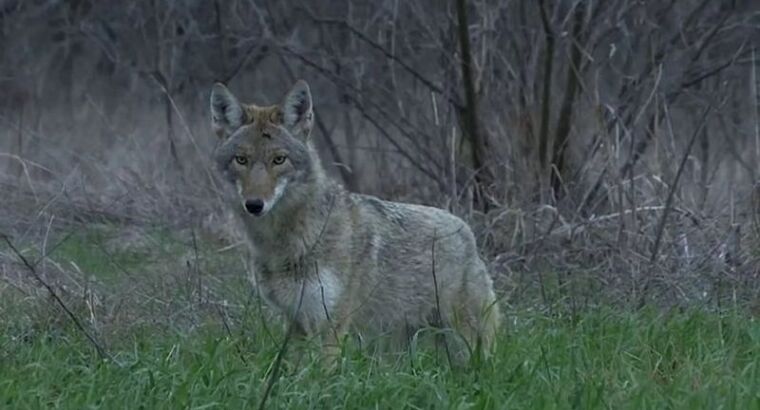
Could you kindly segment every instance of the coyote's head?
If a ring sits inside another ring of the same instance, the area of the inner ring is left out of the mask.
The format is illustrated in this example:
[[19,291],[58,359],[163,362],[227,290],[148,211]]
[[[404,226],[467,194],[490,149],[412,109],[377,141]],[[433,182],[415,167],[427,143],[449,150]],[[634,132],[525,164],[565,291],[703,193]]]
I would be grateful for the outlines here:
[[215,162],[224,179],[236,188],[241,204],[248,213],[257,216],[262,216],[269,212],[287,193],[290,185],[306,182],[314,166],[308,141],[313,122],[312,100],[308,84],[300,79],[286,95],[281,104],[263,107],[243,104],[222,84],[218,83],[213,86],[210,101],[213,128],[220,140],[214,154]]

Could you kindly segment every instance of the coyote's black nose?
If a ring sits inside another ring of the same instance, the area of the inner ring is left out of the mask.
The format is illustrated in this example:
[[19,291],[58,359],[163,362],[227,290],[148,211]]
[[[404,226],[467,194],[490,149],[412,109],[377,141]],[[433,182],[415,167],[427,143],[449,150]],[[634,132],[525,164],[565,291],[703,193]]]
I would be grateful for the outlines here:
[[258,215],[263,211],[264,207],[264,203],[262,200],[258,199],[254,199],[250,200],[246,200],[245,205],[246,210],[250,213],[254,215]]

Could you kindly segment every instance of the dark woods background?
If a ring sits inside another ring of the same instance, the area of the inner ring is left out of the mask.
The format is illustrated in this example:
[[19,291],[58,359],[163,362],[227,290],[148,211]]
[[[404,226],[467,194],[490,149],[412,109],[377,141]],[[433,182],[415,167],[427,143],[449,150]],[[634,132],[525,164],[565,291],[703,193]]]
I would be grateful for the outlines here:
[[759,82],[760,4],[753,0],[500,0],[193,1],[4,1],[0,1],[0,158],[1,230],[27,239],[52,228],[99,222],[170,226],[214,232],[225,223],[209,177],[208,155],[215,140],[209,128],[208,95],[213,81],[223,81],[246,102],[275,103],[298,77],[308,80],[315,99],[317,119],[314,135],[326,168],[352,190],[445,207],[472,222],[506,301],[516,303],[533,296],[544,303],[567,302],[573,306],[607,300],[629,303],[760,303],[760,139]]

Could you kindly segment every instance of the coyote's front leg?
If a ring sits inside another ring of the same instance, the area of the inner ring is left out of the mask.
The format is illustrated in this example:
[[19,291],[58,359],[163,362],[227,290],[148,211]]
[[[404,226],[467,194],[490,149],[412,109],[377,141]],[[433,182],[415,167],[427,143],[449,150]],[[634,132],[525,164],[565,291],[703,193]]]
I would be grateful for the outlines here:
[[337,366],[341,355],[342,343],[347,333],[350,324],[348,318],[339,310],[336,318],[332,318],[324,323],[322,335],[321,361],[324,368],[334,370]]

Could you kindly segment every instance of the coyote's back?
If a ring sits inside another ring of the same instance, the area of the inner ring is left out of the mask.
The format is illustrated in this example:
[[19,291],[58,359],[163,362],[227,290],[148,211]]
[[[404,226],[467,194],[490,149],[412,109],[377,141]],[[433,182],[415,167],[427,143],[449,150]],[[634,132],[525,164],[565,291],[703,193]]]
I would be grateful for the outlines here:
[[[212,124],[219,138],[214,158],[225,187],[224,196],[249,242],[253,257],[254,279],[261,295],[273,306],[292,318],[300,336],[321,335],[328,357],[332,357],[342,336],[351,329],[367,332],[402,332],[428,325],[454,329],[472,349],[479,346],[487,353],[492,349],[499,320],[499,312],[490,277],[478,253],[474,237],[468,225],[456,216],[437,208],[384,201],[371,196],[349,193],[326,176],[310,140],[313,117],[311,94],[305,82],[299,80],[280,104],[266,107],[242,104],[221,84],[214,85],[211,98]],[[459,350],[465,356],[469,349]]]

